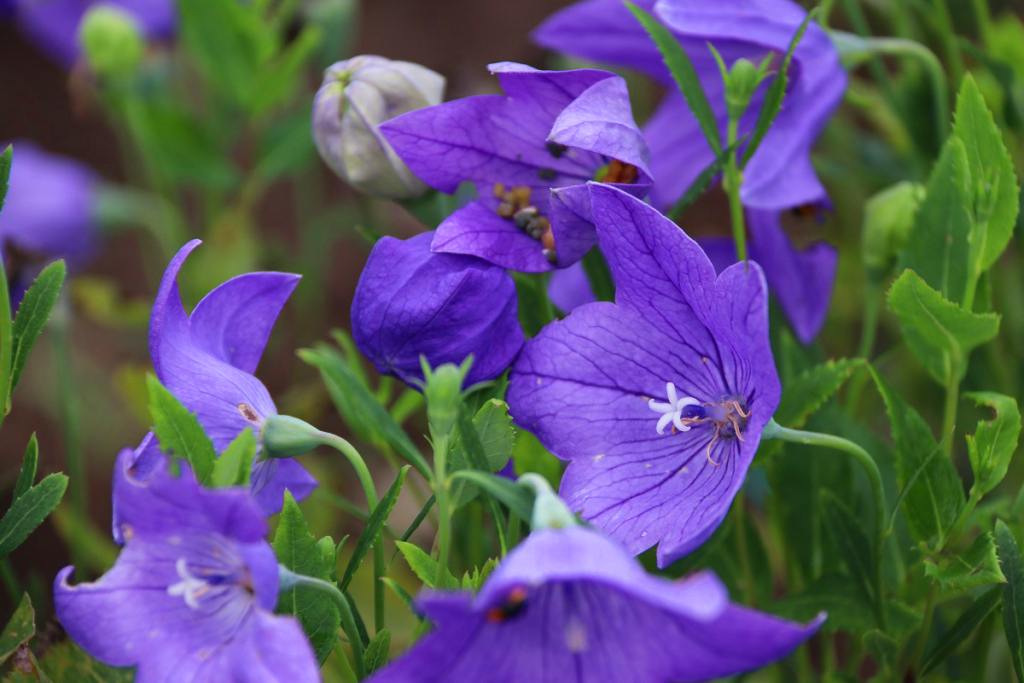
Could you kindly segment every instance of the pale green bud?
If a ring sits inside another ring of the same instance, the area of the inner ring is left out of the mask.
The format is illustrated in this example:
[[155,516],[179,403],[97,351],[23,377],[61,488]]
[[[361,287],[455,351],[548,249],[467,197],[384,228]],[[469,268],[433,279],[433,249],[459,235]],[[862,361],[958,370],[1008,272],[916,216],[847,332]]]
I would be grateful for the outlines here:
[[896,184],[874,195],[866,204],[864,213],[862,239],[862,254],[866,270],[870,278],[881,278],[888,274],[905,244],[913,223],[916,211],[926,192],[922,185],[906,181]]
[[304,421],[293,417],[274,414],[267,417],[262,428],[261,436],[264,456],[274,458],[291,458],[311,451],[324,443],[322,432]]
[[84,16],[79,27],[79,37],[86,61],[93,73],[101,77],[120,77],[130,74],[137,68],[145,53],[146,44],[140,28],[132,16],[119,8],[109,5],[98,5],[89,9]]

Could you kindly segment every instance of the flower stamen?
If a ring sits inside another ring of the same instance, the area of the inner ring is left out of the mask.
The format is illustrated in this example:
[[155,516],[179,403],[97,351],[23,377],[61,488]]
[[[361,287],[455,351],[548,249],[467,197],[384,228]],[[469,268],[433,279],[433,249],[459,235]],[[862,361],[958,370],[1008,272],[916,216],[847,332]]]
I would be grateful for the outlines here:
[[186,558],[180,557],[175,564],[176,571],[181,581],[167,587],[167,594],[174,597],[183,597],[187,607],[197,611],[200,607],[198,599],[210,590],[210,585],[207,581],[194,576],[188,569]]

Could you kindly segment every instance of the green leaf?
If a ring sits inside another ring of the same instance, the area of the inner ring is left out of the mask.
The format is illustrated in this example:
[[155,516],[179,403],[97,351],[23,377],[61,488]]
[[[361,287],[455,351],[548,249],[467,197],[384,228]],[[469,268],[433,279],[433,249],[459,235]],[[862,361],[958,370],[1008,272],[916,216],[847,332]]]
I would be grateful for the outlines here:
[[1002,481],[1017,447],[1021,430],[1021,416],[1016,402],[1012,397],[989,392],[973,392],[964,394],[980,406],[984,405],[993,409],[994,419],[989,421],[980,421],[974,435],[966,435],[969,458],[975,478],[971,491],[977,495],[983,495],[991,490]]
[[406,605],[415,614],[416,610],[413,597],[400,585],[392,579],[388,577],[382,577],[381,579]]
[[46,518],[60,502],[66,489],[68,480],[65,475],[57,473],[46,477],[15,500],[0,521],[0,560],[6,557],[24,541]]
[[408,436],[360,380],[346,359],[336,350],[323,344],[312,350],[303,350],[298,353],[304,361],[318,369],[336,407],[350,429],[362,438],[372,443],[389,446],[429,480],[433,472],[421,453]]
[[253,113],[257,115],[265,112],[288,101],[294,91],[297,84],[303,81],[301,72],[320,44],[323,33],[317,25],[307,24],[286,49],[261,71],[259,79],[260,85],[253,94],[251,106]]
[[967,590],[981,585],[1004,582],[1006,580],[1000,568],[996,552],[995,540],[989,531],[978,537],[965,552],[937,563],[930,558],[926,558],[924,565],[925,574],[938,583],[942,592],[950,592]]
[[[111,667],[93,658],[70,639],[49,647],[39,660],[37,670],[31,674],[15,670],[5,679],[3,683],[70,683],[132,683],[136,678],[134,669]],[[40,675],[44,670],[46,675]]]
[[1024,562],[1017,541],[1010,530],[1002,521],[998,520],[995,527],[995,533],[1001,568],[1007,581],[1002,590],[1002,612],[1005,631],[1012,661],[1018,680],[1024,681]]
[[366,675],[368,676],[385,665],[388,661],[391,638],[390,632],[386,627],[378,632],[368,645],[364,653],[364,662]]
[[342,591],[347,589],[356,571],[374,543],[382,542],[381,537],[384,526],[394,507],[408,471],[408,466],[402,466],[395,480],[374,509],[360,535],[341,581],[339,585]]
[[943,635],[941,639],[932,646],[925,655],[921,668],[920,676],[924,677],[947,659],[974,631],[993,611],[1002,598],[1003,589],[999,587],[993,587],[975,600]]
[[804,372],[788,383],[784,388],[780,402],[774,418],[780,425],[790,428],[801,428],[810,416],[825,404],[859,368],[863,367],[865,363],[864,359],[840,359],[827,361]]
[[953,379],[960,379],[966,370],[968,355],[972,349],[994,338],[998,334],[1000,317],[992,313],[981,314],[970,312],[944,298],[939,292],[932,288],[914,271],[907,270],[892,285],[888,295],[889,307],[899,318],[907,344],[936,381],[944,385]]
[[525,487],[520,486],[504,477],[472,470],[455,471],[451,476],[451,480],[464,480],[478,486],[490,495],[498,499],[512,512],[524,520],[529,520],[532,514],[533,494]]
[[197,480],[205,485],[211,481],[216,459],[215,448],[194,414],[188,411],[176,397],[160,383],[155,375],[147,375],[147,383],[150,413],[154,421],[153,429],[163,451],[184,459],[189,463]]
[[34,483],[37,470],[38,456],[38,441],[35,433],[33,433],[28,443],[20,472],[16,483],[12,500],[16,500],[31,488]]
[[864,634],[861,641],[865,648],[875,660],[879,667],[884,671],[889,671],[896,662],[899,651],[899,645],[894,639],[877,629],[872,629]]
[[424,551],[414,544],[396,540],[396,545],[417,577],[427,586],[444,589],[455,590],[460,587],[458,580],[448,572],[446,572],[443,586],[435,586],[434,582],[437,571],[437,563]]
[[970,250],[970,262],[976,277],[992,267],[1007,246],[1013,234],[1019,208],[1017,181],[1012,160],[1003,142],[1002,135],[972,76],[967,73],[962,82],[955,113],[953,132],[964,144],[970,169],[969,204],[974,213],[974,224],[968,239]]
[[599,247],[595,246],[586,253],[581,260],[585,272],[592,291],[597,301],[614,301],[615,289],[611,273],[606,261]]
[[874,605],[876,592],[882,588],[875,585],[873,566],[875,561],[873,548],[862,528],[861,523],[845,505],[830,491],[823,490],[820,497],[826,523],[836,547],[851,577],[867,602]]
[[12,162],[13,148],[9,143],[2,153],[0,153],[0,212],[1,214],[9,187],[9,178]]
[[713,152],[717,155],[722,149],[721,136],[717,120],[704,92],[695,68],[682,46],[667,28],[648,12],[627,0],[626,5],[653,40],[681,92],[686,100]]
[[58,297],[65,278],[66,270],[64,261],[60,260],[50,264],[39,275],[27,291],[14,319],[12,342],[12,362],[10,392],[17,386],[30,352],[37,340],[50,316]]
[[792,38],[777,76],[768,88],[749,143],[741,159],[740,168],[744,168],[756,152],[781,109],[787,88],[789,75],[788,71],[795,51],[816,11],[808,12],[801,25]]
[[226,447],[214,464],[210,482],[213,487],[248,486],[253,464],[256,456],[257,444],[252,428],[246,428]]
[[909,530],[918,541],[926,542],[935,537],[938,547],[943,546],[946,534],[965,505],[963,485],[950,459],[943,457],[933,457],[909,488],[910,480],[935,450],[936,443],[928,426],[920,415],[899,396],[895,391],[873,368],[868,366],[886,405],[895,444],[898,480],[905,490],[902,496],[902,504]]
[[949,301],[959,303],[964,295],[967,278],[969,248],[968,241],[972,223],[969,210],[970,184],[970,171],[966,148],[956,136],[949,139],[931,173],[924,197],[919,206],[903,254],[899,270],[912,269]]
[[[273,543],[275,555],[280,563],[294,573],[329,581],[331,572],[325,563],[302,513],[290,492],[286,491],[282,510]],[[322,666],[333,649],[340,626],[340,615],[333,601],[324,599],[322,594],[316,590],[300,586],[280,593],[276,611],[280,614],[294,615],[298,618],[316,653],[318,660]]]
[[496,472],[504,468],[510,459],[516,436],[508,411],[508,406],[504,401],[493,399],[486,402],[477,412],[472,421],[481,451],[477,453],[470,453],[464,439],[459,439],[454,446],[451,463],[452,469],[465,469],[475,462],[474,455],[483,460],[475,469],[491,472]]
[[264,28],[256,5],[228,0],[180,0],[177,4],[182,42],[214,92],[231,96],[236,104],[247,105],[256,94],[264,75],[260,68],[272,55],[275,48],[270,32]]
[[857,633],[862,633],[877,627],[875,615],[871,604],[854,581],[848,577],[837,574],[825,574],[814,582],[799,594],[789,596],[769,607],[773,613],[789,619],[805,622],[813,619],[823,612],[827,612],[828,616],[821,628],[827,632],[843,631]]
[[35,633],[35,613],[28,594],[26,593],[22,597],[17,608],[0,634],[0,665],[14,654],[20,646],[28,642]]

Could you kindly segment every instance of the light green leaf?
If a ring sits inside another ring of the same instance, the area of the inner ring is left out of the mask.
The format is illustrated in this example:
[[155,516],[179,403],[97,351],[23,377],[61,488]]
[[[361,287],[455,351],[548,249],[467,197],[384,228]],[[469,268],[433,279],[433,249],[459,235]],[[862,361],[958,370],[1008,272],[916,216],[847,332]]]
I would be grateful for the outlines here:
[[1005,577],[1000,569],[996,551],[995,539],[989,531],[978,537],[966,551],[953,557],[944,559],[938,563],[927,557],[924,564],[925,574],[938,584],[943,593],[967,590],[981,585],[1005,582]]
[[835,394],[854,373],[865,364],[864,359],[840,359],[827,361],[804,372],[786,384],[774,418],[780,425],[790,428],[800,428],[805,424],[810,415],[817,411],[831,396]]
[[936,381],[945,386],[952,378],[959,379],[966,371],[968,355],[972,349],[994,338],[998,333],[1000,317],[995,314],[979,314],[968,311],[944,298],[940,293],[933,289],[914,271],[907,270],[897,279],[888,293],[889,306],[899,318],[907,344]]
[[346,591],[356,571],[373,545],[381,542],[381,536],[384,527],[395,505],[408,471],[408,466],[403,466],[399,472],[397,477],[372,512],[357,542],[340,584],[341,591]]
[[997,586],[990,589],[975,600],[943,635],[925,654],[921,668],[921,678],[926,675],[949,657],[974,631],[992,612],[1001,600],[1003,589]]
[[[911,534],[919,541],[928,542],[934,538],[940,548],[950,528],[965,505],[963,485],[950,459],[943,457],[933,457],[928,465],[922,468],[922,464],[935,452],[936,443],[927,424],[915,410],[905,402],[875,370],[868,366],[886,405],[895,444],[898,481],[903,488],[902,505]],[[911,479],[916,474],[916,478],[910,488]]]
[[[273,543],[275,554],[279,562],[294,573],[330,581],[331,570],[326,565],[302,513],[290,492],[286,491],[283,506]],[[319,662],[323,664],[333,649],[340,626],[340,615],[334,602],[324,599],[321,592],[302,586],[281,592],[276,611],[280,614],[294,615],[298,618],[316,653]]]
[[35,613],[27,592],[22,597],[17,608],[0,634],[0,665],[14,654],[22,644],[27,643],[35,633]]
[[975,476],[972,491],[979,495],[987,493],[1000,483],[1005,476],[1010,462],[1017,448],[1021,429],[1021,417],[1016,401],[1009,396],[988,392],[965,393],[965,397],[974,400],[976,404],[989,406],[993,411],[995,419],[988,421],[980,421],[974,435],[966,435],[970,463]]
[[[473,417],[473,425],[477,434],[482,451],[483,460],[481,464],[486,471],[496,472],[504,468],[511,456],[516,436],[508,411],[508,406],[504,401],[493,399],[486,402]],[[466,449],[466,444],[460,439],[455,445],[452,455],[452,469],[467,469],[472,459]]]
[[38,441],[35,433],[33,433],[28,443],[20,472],[16,483],[12,500],[16,500],[31,488],[34,483],[37,470],[38,456]]
[[713,152],[718,153],[722,148],[721,136],[717,120],[704,92],[695,68],[682,46],[667,28],[660,23],[652,14],[632,3],[627,1],[626,5],[651,37],[704,134]]
[[523,520],[529,520],[532,514],[533,494],[525,487],[520,486],[510,481],[504,477],[472,470],[455,471],[451,476],[451,480],[464,480],[478,486],[490,495],[498,499],[512,512],[519,516]]
[[414,544],[396,540],[396,545],[414,573],[427,586],[452,590],[458,589],[460,584],[451,574],[446,572],[443,586],[433,586],[437,571],[437,563],[424,551]]
[[39,275],[27,291],[14,319],[12,342],[13,346],[10,393],[17,386],[29,355],[50,316],[61,290],[66,274],[65,262],[61,260],[50,264]]
[[68,480],[65,475],[57,473],[46,477],[15,500],[0,521],[0,561],[20,545],[46,518],[60,502],[66,489]]
[[257,448],[256,440],[251,428],[246,428],[227,446],[214,464],[210,482],[213,487],[248,486]]
[[206,434],[195,415],[187,410],[175,396],[161,384],[154,375],[147,375],[147,382],[150,412],[154,422],[153,429],[163,451],[184,459],[189,463],[197,480],[204,485],[210,483],[216,460],[216,453],[212,442]]
[[1002,136],[972,76],[968,73],[963,80],[957,102],[953,132],[964,144],[970,169],[971,181],[968,206],[974,212],[974,224],[968,240],[970,247],[970,259],[975,277],[991,268],[1008,244],[1013,234],[1019,208],[1017,181],[1012,160],[1003,142]]
[[388,661],[391,638],[390,632],[386,627],[378,632],[370,642],[364,653],[364,662],[366,675],[368,676],[385,665]]
[[995,533],[1000,564],[1007,581],[1002,590],[1002,611],[1004,627],[1012,661],[1018,680],[1024,681],[1024,562],[1016,538],[1006,525],[1000,520],[996,522]]
[[938,291],[948,300],[959,304],[965,292],[969,249],[968,242],[972,222],[969,210],[970,184],[970,169],[964,144],[954,136],[949,139],[931,173],[924,198],[918,207],[899,269],[913,269],[934,289]]

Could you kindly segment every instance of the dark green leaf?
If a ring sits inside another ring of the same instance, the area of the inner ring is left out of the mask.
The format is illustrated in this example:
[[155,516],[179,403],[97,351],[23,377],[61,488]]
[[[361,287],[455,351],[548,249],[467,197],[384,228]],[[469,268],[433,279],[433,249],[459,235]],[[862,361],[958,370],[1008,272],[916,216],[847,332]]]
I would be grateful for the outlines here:
[[648,12],[627,0],[626,5],[653,40],[705,136],[712,151],[718,154],[722,148],[721,136],[717,120],[704,92],[695,68],[682,46],[667,28]]
[[460,584],[450,573],[446,572],[443,586],[435,586],[434,582],[437,574],[437,563],[424,551],[414,544],[401,541],[396,541],[397,546],[410,567],[423,584],[430,587],[453,590],[458,589]]
[[903,497],[903,508],[910,531],[917,540],[927,542],[933,538],[937,538],[937,547],[944,545],[946,534],[965,505],[963,485],[950,459],[943,457],[933,457],[917,478],[912,489],[908,487],[910,479],[935,450],[936,444],[928,426],[917,412],[902,399],[895,391],[874,369],[868,366],[886,405],[896,449],[897,473],[901,486],[907,489]]
[[364,653],[364,662],[366,675],[368,676],[385,665],[388,661],[391,636],[390,631],[384,628],[371,640]]
[[680,198],[669,210],[666,214],[671,220],[676,220],[699,198],[707,191],[715,177],[721,173],[732,154],[747,138],[742,137],[731,145],[720,152],[712,162],[705,167]]
[[34,432],[29,441],[18,478],[16,483],[12,500],[16,500],[31,488],[34,483],[37,470],[38,456],[38,441]]
[[981,314],[970,312],[944,298],[939,292],[932,288],[914,271],[908,269],[893,284],[888,295],[889,307],[899,318],[907,344],[936,381],[945,386],[952,378],[959,379],[966,371],[968,355],[972,349],[994,338],[998,334],[1000,317],[992,313]]
[[12,342],[12,362],[10,391],[12,392],[18,384],[29,355],[50,316],[58,297],[65,278],[66,270],[64,260],[53,262],[43,270],[27,291],[14,319]]
[[[472,422],[477,439],[474,444],[466,444],[467,439],[460,438],[453,449],[451,464],[452,470],[465,469],[470,466],[481,471],[496,472],[504,468],[511,456],[516,436],[508,411],[508,405],[503,401],[494,399],[486,402],[475,415]],[[470,446],[479,445],[479,450]]]
[[150,414],[155,422],[153,428],[162,450],[184,459],[189,463],[197,480],[203,484],[209,484],[215,465],[216,453],[212,442],[206,434],[195,415],[187,410],[175,396],[162,385],[154,375],[147,375]]
[[12,163],[13,149],[9,143],[2,153],[0,153],[0,214],[2,212],[9,186],[9,177]]
[[934,167],[926,187],[926,194],[918,208],[903,255],[900,270],[909,268],[918,273],[930,287],[939,291],[949,302],[960,303],[965,291],[969,250],[968,241],[972,223],[969,210],[970,184],[970,168],[964,144],[957,137],[951,137],[944,147],[942,154]]
[[807,28],[815,12],[811,10],[806,16],[801,25],[792,38],[777,76],[768,88],[751,137],[750,143],[745,150],[739,167],[744,168],[756,152],[781,109],[786,92],[789,75],[788,71],[794,53]]
[[510,481],[504,477],[471,470],[455,471],[451,476],[452,480],[460,479],[476,485],[499,500],[512,512],[524,520],[529,520],[532,513],[533,495],[529,490]]
[[226,447],[220,457],[215,461],[210,482],[213,487],[248,486],[254,460],[256,456],[257,444],[252,429],[246,428]]
[[[290,493],[286,491],[283,505],[273,543],[275,554],[279,562],[294,573],[330,581],[331,570],[326,565],[301,511]],[[334,648],[340,626],[340,615],[333,601],[324,599],[319,591],[304,586],[281,592],[276,611],[280,614],[294,615],[298,618],[316,653],[319,661],[322,665]]]
[[1000,602],[1004,590],[999,587],[993,587],[974,601],[945,633],[939,641],[932,645],[924,657],[920,674],[922,678],[947,659],[974,631],[993,611]]
[[978,495],[986,494],[1002,481],[1006,474],[1010,462],[1016,450],[1021,430],[1021,417],[1016,401],[1009,396],[988,392],[965,393],[965,397],[974,400],[976,404],[990,407],[994,414],[994,419],[989,421],[980,421],[974,435],[966,435],[969,459],[976,479],[971,489]]
[[1000,520],[996,522],[995,533],[1001,569],[1007,581],[1002,590],[1002,612],[1005,631],[1012,661],[1018,680],[1024,681],[1024,562],[1016,538],[1006,525]]
[[28,642],[35,633],[35,613],[27,592],[22,597],[17,608],[0,634],[0,665],[16,652],[21,645]]
[[895,664],[899,651],[899,645],[894,639],[877,629],[873,629],[865,633],[862,638],[862,644],[875,660],[879,667],[884,671],[888,671]]
[[876,591],[882,588],[875,585],[873,566],[875,561],[873,548],[862,528],[861,523],[853,514],[834,494],[826,490],[820,496],[826,523],[835,545],[851,577],[862,594],[863,598],[870,604],[875,604]]
[[356,571],[374,543],[380,543],[384,526],[394,507],[408,471],[408,466],[403,466],[399,472],[397,477],[372,512],[357,542],[340,584],[342,592],[347,589]]
[[831,360],[807,370],[788,383],[784,388],[780,403],[774,418],[780,425],[790,428],[800,428],[805,424],[809,416],[819,409],[865,362],[862,358]]
[[65,475],[57,473],[49,475],[14,501],[0,521],[0,561],[20,545],[46,518],[60,502],[66,489],[68,480]]
[[937,582],[943,592],[963,591],[982,585],[1002,582],[1006,580],[1000,568],[996,552],[995,540],[989,531],[978,537],[972,545],[961,554],[941,560],[938,564],[930,558],[926,559],[924,564],[925,574]]
[[303,350],[299,352],[301,358],[318,369],[339,412],[347,424],[355,433],[372,442],[388,445],[428,479],[432,476],[431,468],[408,436],[354,373],[350,365],[339,352],[325,345],[321,345],[312,350]]
[[1011,240],[1018,213],[1018,188],[1012,160],[1003,142],[1001,134],[972,76],[968,73],[963,79],[957,102],[953,132],[964,144],[970,169],[971,181],[968,206],[973,208],[975,221],[969,237],[970,259],[976,276],[990,269]]

